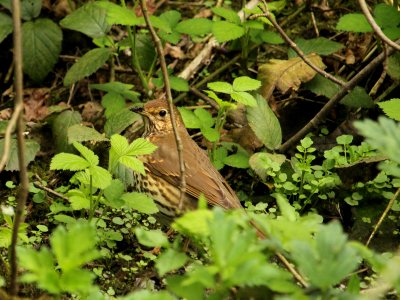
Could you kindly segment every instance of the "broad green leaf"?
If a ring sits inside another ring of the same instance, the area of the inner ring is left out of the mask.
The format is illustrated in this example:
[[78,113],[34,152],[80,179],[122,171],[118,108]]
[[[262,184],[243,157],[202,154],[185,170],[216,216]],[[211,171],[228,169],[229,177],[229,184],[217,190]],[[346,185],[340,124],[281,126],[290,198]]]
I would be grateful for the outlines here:
[[73,145],[85,159],[89,162],[90,166],[97,166],[99,162],[99,159],[97,155],[91,150],[85,146],[77,142],[73,142]]
[[90,207],[90,201],[83,192],[79,190],[74,189],[69,191],[68,190],[67,196],[71,204],[71,206],[74,210],[89,209]]
[[175,10],[168,10],[160,15],[159,18],[168,23],[171,28],[175,28],[181,18],[181,13]]
[[22,0],[21,3],[21,18],[26,21],[29,21],[39,16],[42,6],[42,0]]
[[106,10],[106,16],[107,14],[106,20],[109,25],[126,25],[133,26],[143,24],[143,21],[138,17],[136,15],[133,10],[126,7],[123,7],[114,3],[107,1],[99,1],[95,2],[96,6]]
[[93,186],[101,189],[105,189],[106,187],[110,185],[112,178],[111,174],[105,169],[101,167],[97,166],[91,166],[90,168],[85,171],[89,171],[92,176],[92,182]]
[[213,219],[213,214],[211,210],[207,209],[196,209],[198,210],[188,212],[174,221],[172,228],[184,234],[187,234],[191,236],[209,236],[209,221]]
[[241,152],[238,152],[238,153],[231,155],[228,156],[223,159],[224,164],[232,167],[239,168],[248,168],[249,166],[249,155],[246,154]]
[[89,162],[80,156],[74,154],[66,153],[59,153],[53,157],[51,161],[50,168],[52,170],[63,170],[76,171],[83,170],[89,167],[90,166]]
[[92,38],[97,38],[105,36],[110,29],[111,28],[106,19],[107,17],[107,11],[99,6],[95,3],[89,3],[74,11],[62,20],[60,21],[60,25],[68,29],[75,30],[87,35]]
[[105,114],[106,118],[109,118],[110,116],[123,110],[126,108],[126,105],[124,97],[120,94],[114,93],[115,92],[110,92],[105,95],[102,98],[101,104],[105,109]]
[[69,127],[67,135],[68,135],[68,142],[71,143],[75,142],[96,141],[106,141],[108,140],[104,135],[100,133],[95,129],[91,127],[84,126],[80,124],[76,124]]
[[126,193],[122,195],[122,199],[125,201],[125,205],[130,208],[135,210],[141,213],[148,214],[153,214],[158,212],[159,210],[153,199],[143,193],[133,192],[129,193]]
[[256,90],[261,87],[261,81],[253,79],[247,76],[240,76],[242,77],[237,77],[233,82],[233,89],[238,92],[240,92]]
[[216,39],[219,43],[230,41],[236,39],[237,39],[243,36],[245,32],[244,28],[235,24],[225,21],[214,21],[212,27],[212,32]]
[[13,31],[13,27],[12,18],[8,15],[4,13],[0,12],[0,43]]
[[390,100],[378,103],[379,106],[384,112],[387,116],[397,121],[400,121],[400,100],[399,98],[395,98]]
[[188,82],[184,79],[179,77],[173,76],[170,75],[169,77],[171,88],[176,91],[182,92],[186,92],[189,91],[189,86]]
[[201,127],[201,123],[199,119],[194,113],[193,111],[189,110],[184,107],[178,107],[178,109],[185,125],[185,127],[190,129],[199,128]]
[[283,44],[284,42],[284,41],[278,33],[269,31],[265,31],[261,33],[261,39],[266,43],[273,44]]
[[[136,39],[136,53],[140,65],[144,70],[149,71],[151,67],[152,69],[153,62],[156,58],[157,57],[156,50],[153,43],[151,36],[149,34],[139,33],[138,33]],[[129,47],[131,47],[130,44],[129,42]]]
[[121,198],[124,192],[124,184],[118,179],[113,179],[110,185],[104,189],[104,195],[106,199],[106,204],[114,208],[119,208],[123,206],[125,202]]
[[196,115],[200,122],[202,127],[210,127],[214,125],[215,121],[212,116],[210,112],[209,112],[203,108],[198,108],[194,110],[195,117]]
[[388,63],[387,72],[388,74],[392,79],[400,81],[400,53],[398,52],[394,53],[396,54],[391,55],[388,59]]
[[202,18],[194,18],[192,19],[184,20],[178,23],[176,27],[175,26],[175,31],[176,31],[183,34],[187,34],[193,36],[205,35],[211,32],[212,25],[212,21],[208,19]]
[[381,28],[385,29],[389,27],[397,27],[400,23],[400,14],[399,12],[394,6],[385,4],[384,3],[380,3],[375,6],[373,11],[375,18],[374,18],[376,22]]
[[80,58],[78,60],[67,72],[64,79],[64,85],[69,86],[85,77],[89,76],[100,68],[109,58],[111,54],[111,49],[105,48],[96,48],[89,51],[84,55]]
[[118,297],[119,300],[176,300],[176,298],[166,291],[159,291],[155,292],[155,291],[144,290],[140,290],[123,297]]
[[94,273],[88,270],[80,269],[76,268],[63,272],[60,277],[61,287],[65,292],[86,294],[91,287],[93,281],[96,277]]
[[169,290],[183,299],[197,300],[201,300],[206,298],[205,293],[205,287],[198,281],[193,282],[189,281],[186,277],[182,276],[174,275],[175,276],[170,276],[166,279],[168,286]]
[[82,119],[80,113],[76,111],[67,110],[62,112],[56,117],[52,123],[52,131],[57,152],[73,152],[74,148],[68,142],[68,128],[73,125],[80,124]]
[[375,105],[372,99],[365,90],[365,89],[358,86],[357,86],[340,101],[340,103],[349,107],[358,108],[369,108]]
[[173,270],[175,270],[181,267],[185,264],[188,259],[188,257],[183,253],[177,251],[173,249],[169,248],[164,252],[160,255],[158,257],[156,261],[156,267],[160,276],[164,276],[167,273]]
[[88,223],[78,222],[69,226],[68,230],[62,226],[58,226],[54,231],[50,239],[53,252],[55,255],[59,266],[63,272],[67,272],[83,265],[101,256],[100,253],[96,248],[96,231],[94,227]]
[[215,142],[219,140],[220,138],[220,133],[215,128],[205,127],[201,126],[203,127],[200,128],[201,132],[207,140],[211,142]]
[[137,138],[130,144],[126,151],[126,155],[144,155],[153,153],[157,148],[155,145],[143,138]]
[[[307,40],[300,38],[295,40],[298,47],[303,51],[305,55],[312,53],[313,52],[325,56],[329,55],[338,51],[344,47],[343,45],[337,42],[332,41],[324,37],[319,37],[312,39]],[[288,53],[288,57],[291,58],[297,56],[293,49],[290,49]]]
[[118,134],[114,134],[110,139],[111,147],[116,153],[117,155],[121,156],[126,154],[129,144],[126,138],[125,137]]
[[238,102],[250,107],[255,107],[257,106],[257,102],[256,100],[250,93],[246,92],[233,92],[231,95],[232,99],[236,100]]
[[286,158],[284,155],[279,154],[267,153],[263,152],[259,152],[252,155],[249,160],[249,163],[251,167],[262,180],[265,181],[269,170],[276,172],[280,170],[280,166],[285,162]]
[[140,243],[145,246],[150,247],[159,247],[168,246],[168,239],[164,233],[160,230],[147,230],[142,227],[138,227],[135,229],[135,233],[138,239],[139,243]]
[[145,170],[142,160],[141,162],[138,158],[130,156],[121,156],[118,161],[122,164],[138,173],[145,175]]
[[136,121],[137,121],[141,119],[140,115],[137,114],[133,112],[128,109],[123,110],[111,115],[107,120],[104,129],[106,136],[110,137],[114,134],[118,134],[120,133],[125,129]]
[[38,82],[43,80],[52,69],[58,59],[61,49],[62,34],[61,30],[54,22],[49,19],[40,19],[23,23],[22,28],[22,36],[23,50],[24,66],[23,64],[24,72],[32,79]]
[[230,94],[233,92],[233,88],[232,85],[226,82],[211,82],[207,84],[207,87],[212,90],[216,92],[227,93],[225,94]]
[[307,82],[303,85],[304,88],[309,90],[313,92],[314,94],[318,95],[322,95],[328,98],[332,97],[340,90],[339,86],[328,79],[319,74],[317,74],[311,81]]
[[293,206],[290,205],[288,200],[285,195],[278,193],[276,193],[272,195],[276,200],[279,207],[279,209],[283,217],[292,222],[295,222],[298,218],[298,214]]
[[347,31],[354,32],[371,32],[373,31],[370,25],[363,14],[357,13],[350,13],[352,14],[347,14],[343,16],[340,18],[336,27],[337,30]]
[[[9,158],[6,164],[5,170],[10,171],[15,171],[19,170],[18,149],[17,140],[15,139],[11,139],[10,146]],[[36,154],[40,151],[40,146],[36,141],[32,140],[27,140],[25,143],[25,158],[26,166],[35,159]],[[3,154],[4,148],[4,139],[0,139],[0,156],[4,155]]]
[[265,146],[270,149],[275,149],[279,147],[282,141],[282,133],[279,121],[269,106],[267,102],[262,96],[257,94],[256,96],[257,106],[247,108],[247,118],[250,126],[256,135]]
[[128,84],[116,81],[112,81],[114,82],[109,82],[101,84],[90,84],[89,87],[95,89],[111,93],[114,93],[119,94],[125,98],[131,100],[135,102],[138,101],[138,97],[140,94],[132,90],[135,86],[131,84]]
[[237,12],[233,11],[233,10],[222,7],[213,7],[211,9],[213,13],[224,18],[228,21],[239,25],[241,22]]

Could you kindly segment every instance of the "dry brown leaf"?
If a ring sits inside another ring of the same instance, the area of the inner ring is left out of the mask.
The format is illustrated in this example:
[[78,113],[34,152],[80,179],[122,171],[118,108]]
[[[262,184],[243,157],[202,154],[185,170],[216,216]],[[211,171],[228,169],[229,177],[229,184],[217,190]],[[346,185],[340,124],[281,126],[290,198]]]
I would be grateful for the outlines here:
[[181,48],[177,46],[172,46],[171,44],[167,43],[164,48],[164,53],[165,55],[169,55],[174,58],[181,59],[185,58],[185,54]]
[[46,100],[50,97],[49,89],[45,88],[39,88],[35,89],[25,89],[24,92],[25,98],[24,100],[25,120],[30,121],[38,121],[42,120],[47,117],[50,113],[46,104]]
[[[295,57],[288,60],[284,60],[272,59],[267,63],[261,66],[260,65],[258,76],[262,83],[261,91],[263,96],[268,100],[275,88],[279,88],[280,92],[285,93],[290,89],[297,90],[302,82],[306,82],[312,79],[317,73],[299,57]],[[322,69],[326,68],[319,55],[313,53],[306,56],[313,64]]]

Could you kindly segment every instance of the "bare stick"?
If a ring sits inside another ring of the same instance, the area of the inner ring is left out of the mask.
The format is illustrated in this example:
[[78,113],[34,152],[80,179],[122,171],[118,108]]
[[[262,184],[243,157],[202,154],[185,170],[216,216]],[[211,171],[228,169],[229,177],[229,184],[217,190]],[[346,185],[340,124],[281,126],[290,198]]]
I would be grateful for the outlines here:
[[383,62],[383,69],[381,74],[379,78],[371,89],[369,94],[371,97],[375,96],[378,90],[384,81],[385,78],[387,74],[388,64],[387,48],[386,44],[382,44],[385,55],[385,58]]
[[301,57],[304,62],[312,68],[312,69],[326,78],[339,85],[343,87],[346,83],[339,79],[338,79],[330,74],[321,69],[311,62],[300,48],[289,37],[279,25],[271,15],[268,8],[267,3],[263,0],[264,6],[259,6],[263,13],[263,14],[252,15],[252,18],[266,17],[273,25],[278,31],[282,37],[291,48]]
[[16,0],[12,0],[13,30],[14,55],[15,73],[14,83],[16,95],[15,100],[15,111],[19,111],[17,126],[18,156],[19,166],[20,186],[13,226],[12,236],[10,250],[10,263],[11,267],[10,284],[10,292],[11,296],[15,296],[18,292],[17,277],[17,265],[16,248],[19,228],[21,223],[28,193],[28,188],[29,182],[25,159],[25,141],[23,133],[24,129],[23,111],[19,107],[23,107],[23,83],[22,60],[21,24],[20,11],[20,1]]
[[396,199],[400,193],[400,188],[398,188],[393,196],[390,200],[381,216],[376,224],[365,245],[368,246],[375,235],[377,231],[381,225],[387,215],[392,207]]
[[183,157],[183,146],[182,141],[178,133],[177,128],[174,112],[172,95],[170,85],[168,72],[164,54],[161,41],[157,35],[151,23],[149,18],[145,0],[140,0],[140,4],[143,15],[146,23],[156,47],[160,61],[167,98],[171,121],[178,152],[179,163],[180,169],[180,199],[179,203],[178,210],[182,210],[183,202],[186,190],[185,167]]
[[399,45],[395,42],[389,39],[383,32],[379,26],[378,26],[370,12],[366,3],[365,0],[358,0],[360,7],[368,22],[370,24],[374,31],[382,40],[384,42],[395,49],[399,51],[400,51],[400,45]]
[[279,151],[283,152],[287,150],[288,148],[299,140],[309,132],[310,132],[312,128],[317,127],[322,121],[330,110],[353,88],[367,75],[383,62],[386,56],[394,52],[394,48],[390,48],[387,50],[387,54],[383,53],[380,54],[374,59],[340,89],[310,121],[299,131],[282,145],[279,149]]

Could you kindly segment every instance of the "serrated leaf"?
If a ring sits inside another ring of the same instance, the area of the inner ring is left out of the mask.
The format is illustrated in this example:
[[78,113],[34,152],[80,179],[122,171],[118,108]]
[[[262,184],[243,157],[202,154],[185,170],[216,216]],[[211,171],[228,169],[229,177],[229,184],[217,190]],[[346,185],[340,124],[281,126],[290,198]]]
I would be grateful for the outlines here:
[[88,170],[92,176],[92,182],[93,186],[101,189],[105,189],[106,187],[110,185],[112,178],[111,174],[105,169],[101,167],[97,166],[91,166]]
[[138,239],[139,243],[140,243],[145,246],[150,247],[158,247],[167,246],[168,244],[168,239],[164,233],[160,230],[147,230],[141,227],[137,227],[135,230],[135,233]]
[[340,90],[339,86],[328,79],[319,74],[317,74],[311,81],[307,82],[303,85],[304,88],[309,90],[315,94],[318,95],[322,95],[328,98],[332,97]]
[[136,121],[140,120],[141,116],[133,112],[128,109],[125,109],[121,111],[111,115],[107,120],[104,129],[106,136],[111,136],[114,134],[118,134],[120,133],[125,129]]
[[156,267],[160,276],[164,276],[167,273],[173,270],[175,270],[181,267],[185,264],[188,259],[188,258],[184,253],[178,252],[175,250],[170,248],[165,251],[165,252],[158,256],[157,260],[156,261]]
[[216,128],[204,127],[203,126],[200,128],[201,132],[207,140],[211,142],[215,142],[219,140],[220,139],[220,135],[218,131],[218,130],[214,129]]
[[133,26],[143,24],[143,21],[138,17],[136,15],[133,10],[126,7],[123,7],[114,3],[106,1],[99,1],[95,2],[96,6],[106,10],[106,16],[107,14],[106,20],[109,25],[124,25]]
[[60,28],[52,21],[48,19],[40,19],[23,23],[22,28],[22,38],[23,50],[24,66],[23,64],[24,71],[31,79],[38,82],[44,79],[51,70],[57,61],[61,50],[62,33]]
[[233,99],[238,102],[250,107],[255,107],[257,104],[255,99],[250,93],[246,92],[233,92],[231,95],[232,99]]
[[141,33],[137,34],[136,43],[136,53],[140,65],[144,70],[149,71],[152,66],[154,59],[156,59],[157,53],[150,35],[146,34],[139,34]]
[[184,20],[178,23],[174,29],[176,31],[183,34],[187,34],[193,36],[205,35],[211,32],[212,25],[212,21],[208,19],[202,18],[194,18],[192,19]]
[[71,206],[74,210],[89,209],[90,207],[90,202],[89,200],[83,192],[79,190],[70,190],[67,194],[68,199],[71,204]]
[[[16,171],[20,169],[19,167],[18,150],[17,140],[15,139],[11,139],[10,146],[9,158],[6,164],[5,170],[10,171]],[[36,155],[40,149],[40,145],[35,141],[31,140],[27,140],[25,143],[25,157],[26,167],[32,161],[33,161]],[[4,155],[3,154],[4,148],[4,139],[0,139],[0,156]]]
[[394,53],[396,54],[391,55],[388,59],[388,63],[387,72],[390,77],[395,80],[400,80],[400,53],[398,52]]
[[170,75],[169,77],[171,88],[176,91],[185,92],[189,91],[189,86],[188,82],[184,79],[179,77],[173,76]]
[[64,79],[64,85],[69,86],[78,81],[90,75],[99,69],[109,58],[111,54],[111,49],[107,48],[97,48],[89,51],[84,55],[80,58],[78,60],[67,72]]
[[125,155],[127,149],[129,145],[129,144],[126,138],[125,137],[118,134],[113,134],[110,139],[111,147],[116,153],[116,154],[120,156]]
[[121,198],[124,192],[124,184],[118,179],[113,179],[110,185],[104,189],[104,195],[106,199],[106,204],[114,208],[119,208],[123,206],[124,202]]
[[85,159],[89,162],[90,166],[97,166],[99,162],[99,160],[98,156],[94,154],[94,152],[85,146],[77,142],[73,142],[73,145]]
[[22,0],[21,3],[21,18],[26,21],[29,21],[39,16],[42,6],[42,0]]
[[144,175],[145,173],[145,169],[143,163],[143,162],[136,158],[131,156],[121,156],[118,161],[122,164],[130,168],[136,172],[137,172]]
[[225,42],[237,39],[243,36],[245,32],[244,28],[235,24],[225,21],[214,21],[212,25],[212,32],[216,39],[219,43]]
[[143,193],[133,192],[129,193],[126,193],[122,195],[122,199],[125,201],[125,205],[130,208],[135,210],[141,213],[149,214],[153,214],[159,212],[159,210],[153,199]]
[[203,128],[204,127],[210,127],[214,125],[215,121],[212,116],[210,112],[209,112],[203,108],[198,108],[194,110],[194,114],[199,120]]
[[216,92],[230,94],[233,92],[233,88],[232,85],[226,82],[211,82],[207,84],[207,86],[208,88]]
[[214,7],[210,9],[213,13],[226,19],[226,20],[235,24],[240,24],[241,22],[240,17],[239,17],[237,12],[233,11],[233,10],[222,7]]
[[337,26],[336,24],[336,29],[339,30],[355,32],[372,32],[373,30],[363,14],[357,13],[350,13],[352,14],[347,14],[343,16],[339,19]]
[[75,30],[87,35],[92,38],[97,38],[105,36],[110,29],[110,25],[108,24],[106,19],[107,15],[107,11],[99,6],[95,3],[90,3],[81,7],[74,11],[69,15],[60,21],[60,25],[68,29]]
[[284,41],[280,35],[278,33],[269,31],[265,31],[261,33],[261,38],[265,43],[274,44],[280,44],[284,43]]
[[247,108],[247,118],[250,126],[253,131],[263,144],[268,148],[272,150],[278,148],[282,141],[282,133],[279,121],[275,115],[265,99],[261,95],[257,94],[256,96],[257,106]]
[[8,15],[4,13],[0,12],[0,43],[13,31],[13,27],[12,18]]
[[374,13],[376,23],[382,28],[385,29],[389,27],[397,27],[400,23],[400,14],[399,12],[394,6],[385,4],[383,3],[379,3],[381,4],[377,4],[374,8],[373,15]]
[[78,124],[76,124],[69,127],[67,135],[68,135],[68,143],[78,142],[91,141],[106,141],[108,140],[103,134],[99,133],[96,129]]
[[158,147],[150,142],[143,138],[137,138],[132,142],[126,150],[126,155],[144,155],[153,153]]
[[185,125],[185,127],[190,129],[199,128],[201,127],[201,123],[197,116],[195,115],[193,111],[189,110],[184,107],[178,107],[178,109]]
[[246,154],[241,152],[238,152],[238,153],[231,155],[228,156],[223,159],[224,164],[233,167],[238,168],[242,168],[244,169],[249,167],[249,155]]
[[82,119],[80,113],[76,111],[67,110],[62,112],[56,117],[52,123],[52,131],[56,147],[57,152],[74,152],[73,146],[68,143],[68,128],[73,125],[80,124]]
[[379,106],[384,112],[387,116],[397,121],[400,121],[400,100],[399,98],[395,98],[390,100],[378,103]]
[[356,87],[340,101],[340,103],[349,107],[360,108],[369,108],[374,106],[374,103],[372,99],[365,90],[365,89],[358,86],[357,85]]
[[258,89],[261,85],[261,81],[253,79],[247,76],[240,76],[242,77],[237,77],[233,82],[233,89],[236,91],[250,91]]
[[101,104],[105,109],[105,114],[106,118],[108,118],[112,115],[121,111],[125,109],[126,107],[125,99],[119,94],[112,92],[110,92],[105,95],[102,98]]
[[[336,52],[343,48],[344,46],[337,42],[332,41],[324,37],[320,37],[312,39],[306,40],[301,38],[294,40],[297,45],[303,52],[306,55],[313,53],[326,56]],[[296,57],[297,53],[291,48],[288,53],[288,58]]]
[[66,153],[59,153],[52,158],[50,166],[50,170],[65,170],[76,171],[83,170],[89,167],[90,166],[89,162],[80,156],[74,154]]
[[252,155],[249,160],[249,164],[251,167],[262,180],[265,181],[267,176],[267,171],[274,168],[274,163],[276,163],[278,167],[279,166],[283,164],[285,162],[286,158],[284,155],[280,154],[276,154],[261,152],[259,152]]
[[131,84],[128,84],[116,81],[112,81],[114,82],[110,82],[101,84],[90,84],[89,87],[95,89],[103,91],[110,93],[114,93],[119,94],[125,98],[131,100],[135,102],[138,101],[138,97],[140,94],[132,90],[135,86]]

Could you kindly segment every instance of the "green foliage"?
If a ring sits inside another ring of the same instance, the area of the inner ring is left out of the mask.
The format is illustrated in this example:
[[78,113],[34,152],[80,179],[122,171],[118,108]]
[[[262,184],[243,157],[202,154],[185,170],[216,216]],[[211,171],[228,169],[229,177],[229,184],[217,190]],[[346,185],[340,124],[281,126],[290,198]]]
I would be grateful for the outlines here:
[[180,112],[186,127],[189,128],[195,128],[200,129],[201,132],[206,139],[211,142],[217,142],[220,138],[220,134],[216,128],[212,127],[215,125],[215,121],[212,116],[209,112],[202,108],[198,108],[193,111],[191,111],[183,107],[178,108]]
[[[17,140],[13,138],[10,142],[10,149],[8,161],[7,160],[5,170],[10,171],[14,171],[19,170],[18,149],[18,145]],[[39,151],[40,150],[40,146],[36,141],[32,140],[27,140],[25,144],[26,149],[25,150],[25,161],[27,166],[30,163],[34,160],[36,155]],[[4,149],[4,139],[0,139],[0,156],[2,157]]]
[[8,15],[4,13],[0,13],[0,43],[13,31],[12,18]]
[[336,27],[337,30],[349,31],[354,32],[373,32],[372,28],[368,22],[363,14],[357,13],[350,13],[352,14],[347,14],[341,17]]
[[384,112],[387,116],[397,121],[400,121],[400,99],[396,98],[397,99],[393,99],[386,101],[378,103],[379,106]]
[[[338,51],[344,47],[342,44],[335,42],[323,37],[318,37],[320,38],[310,39],[311,40],[299,39],[295,40],[295,42],[299,48],[303,51],[305,55],[312,53],[316,53],[320,55],[329,55]],[[291,48],[288,52],[288,57],[290,58],[298,56]]]

